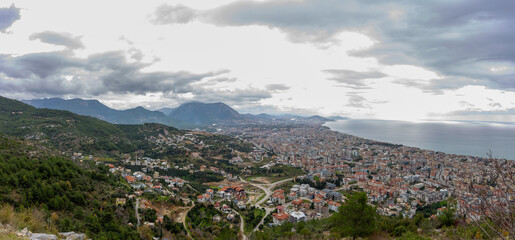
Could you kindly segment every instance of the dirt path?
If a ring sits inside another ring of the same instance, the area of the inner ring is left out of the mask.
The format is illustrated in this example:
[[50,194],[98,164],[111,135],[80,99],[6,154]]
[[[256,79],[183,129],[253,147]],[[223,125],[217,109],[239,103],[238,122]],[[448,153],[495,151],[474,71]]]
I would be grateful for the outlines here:
[[190,239],[194,239],[191,235],[186,223],[186,217],[188,213],[195,205],[194,201],[190,201],[192,202],[192,205],[186,212],[182,213],[182,215],[180,217],[184,227],[187,233],[187,235]]
[[244,225],[244,221],[242,217],[237,211],[234,210],[232,211],[240,217],[240,227],[239,225],[241,235],[243,240],[247,240],[248,239],[246,235],[245,236]]

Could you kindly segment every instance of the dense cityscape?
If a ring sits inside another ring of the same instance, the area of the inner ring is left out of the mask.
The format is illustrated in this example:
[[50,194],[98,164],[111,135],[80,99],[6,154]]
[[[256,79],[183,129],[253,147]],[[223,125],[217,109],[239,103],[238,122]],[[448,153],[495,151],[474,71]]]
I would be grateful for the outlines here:
[[0,240],[391,240],[452,240],[456,239],[515,240],[515,132],[515,0],[402,1],[324,0],[172,0],[135,1],[1,0],[0,13]]

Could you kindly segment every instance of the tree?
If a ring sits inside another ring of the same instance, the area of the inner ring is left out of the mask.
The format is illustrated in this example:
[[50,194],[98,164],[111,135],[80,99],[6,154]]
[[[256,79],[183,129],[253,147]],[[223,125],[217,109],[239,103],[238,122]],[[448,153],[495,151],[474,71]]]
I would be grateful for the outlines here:
[[515,161],[500,159],[494,159],[492,151],[487,152],[488,159],[484,160],[478,162],[478,176],[485,176],[488,180],[481,182],[471,182],[467,193],[458,197],[459,208],[458,214],[465,216],[466,219],[471,221],[477,228],[479,228],[486,239],[503,239],[515,237],[515,201],[513,200],[515,196]]
[[139,226],[138,231],[140,235],[140,238],[146,240],[151,240],[153,236],[153,232],[149,225],[145,225],[140,227]]
[[448,207],[446,209],[442,211],[442,212],[438,217],[439,222],[444,226],[453,226],[455,223],[456,222],[454,214],[455,212],[454,208]]
[[348,197],[347,202],[339,208],[338,214],[335,214],[335,230],[340,233],[344,236],[351,236],[353,239],[357,237],[363,237],[367,236],[371,234],[375,231],[376,226],[376,222],[378,215],[376,212],[376,208],[367,204],[367,197],[366,193],[362,192],[358,192]]

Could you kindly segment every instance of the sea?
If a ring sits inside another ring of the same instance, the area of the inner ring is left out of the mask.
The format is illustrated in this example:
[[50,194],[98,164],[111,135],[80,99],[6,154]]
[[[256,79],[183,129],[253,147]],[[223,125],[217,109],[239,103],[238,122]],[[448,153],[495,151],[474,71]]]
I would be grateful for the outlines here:
[[491,122],[455,121],[419,121],[415,122],[405,121],[383,120],[357,119],[347,119],[323,124],[335,131],[369,139],[396,144],[443,152],[448,153],[483,157],[487,157],[487,152],[492,151],[494,157],[515,160],[515,123]]

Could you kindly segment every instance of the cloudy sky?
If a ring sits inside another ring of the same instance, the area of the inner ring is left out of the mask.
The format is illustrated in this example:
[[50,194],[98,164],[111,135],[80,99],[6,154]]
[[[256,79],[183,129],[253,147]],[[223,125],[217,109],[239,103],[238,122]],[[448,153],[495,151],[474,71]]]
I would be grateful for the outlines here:
[[442,120],[459,119],[502,121],[515,121],[515,0],[435,0],[429,1],[311,0],[236,1],[232,0],[144,1],[107,1],[1,0],[0,5],[0,96],[21,99],[52,97],[98,99],[110,107],[124,109],[142,105],[150,109],[175,106],[188,101],[225,102],[241,112],[293,113],[348,116],[352,118],[369,118],[411,120],[438,119]]

